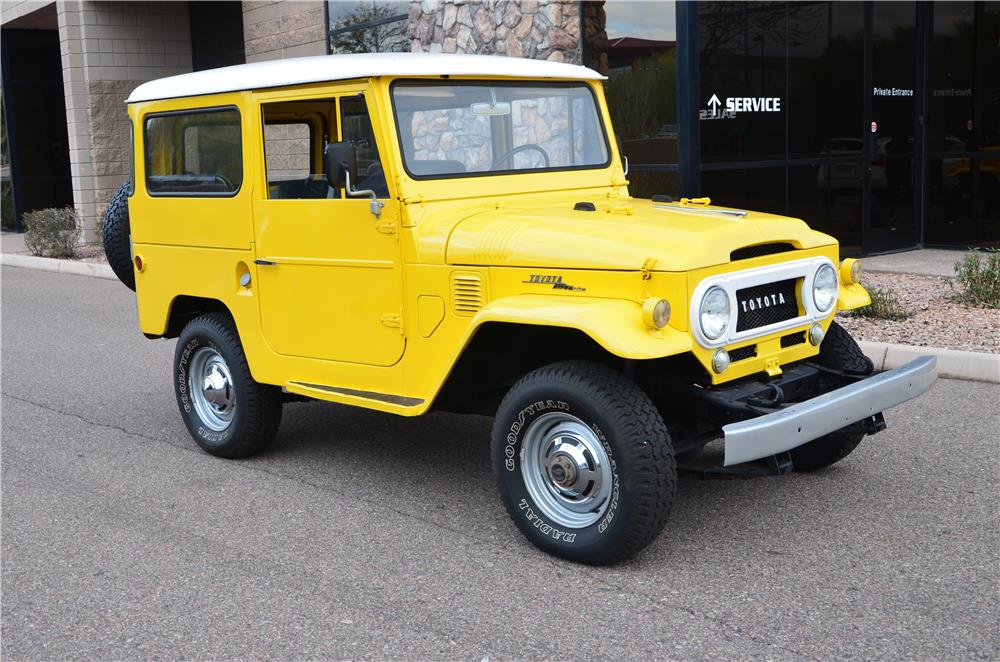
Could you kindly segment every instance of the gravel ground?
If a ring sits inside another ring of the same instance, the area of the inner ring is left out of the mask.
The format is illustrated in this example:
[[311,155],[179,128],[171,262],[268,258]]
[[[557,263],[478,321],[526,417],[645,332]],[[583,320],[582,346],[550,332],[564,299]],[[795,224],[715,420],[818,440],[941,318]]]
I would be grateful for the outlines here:
[[908,319],[896,321],[855,317],[845,313],[839,313],[836,320],[857,339],[862,340],[992,353],[1000,353],[1000,310],[967,306],[952,300],[953,291],[946,278],[896,273],[883,273],[865,272],[862,284],[892,290],[904,307],[913,313]]

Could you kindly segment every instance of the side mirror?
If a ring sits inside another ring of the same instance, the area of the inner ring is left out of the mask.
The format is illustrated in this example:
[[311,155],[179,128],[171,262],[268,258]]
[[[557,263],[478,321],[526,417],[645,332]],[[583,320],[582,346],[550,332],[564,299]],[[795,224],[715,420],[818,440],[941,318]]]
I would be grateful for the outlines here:
[[324,157],[325,173],[329,186],[336,189],[349,188],[348,183],[352,186],[358,181],[357,173],[356,152],[354,145],[348,141],[328,143],[324,150]]

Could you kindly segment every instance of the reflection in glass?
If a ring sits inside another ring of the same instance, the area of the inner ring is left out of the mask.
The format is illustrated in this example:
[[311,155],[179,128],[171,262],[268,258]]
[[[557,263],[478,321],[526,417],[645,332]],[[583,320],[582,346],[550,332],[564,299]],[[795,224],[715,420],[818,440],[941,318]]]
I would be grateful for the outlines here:
[[[705,110],[700,121],[703,161],[755,158],[784,158],[786,154],[786,102],[788,15],[826,11],[822,5],[791,5],[775,2],[746,3],[738,2],[707,2],[698,4],[700,63],[700,103]],[[778,100],[777,111],[730,111],[728,105],[709,106],[710,102],[716,96],[722,104],[739,99]]]
[[786,170],[784,166],[779,167],[753,168],[734,170],[710,171],[702,173],[702,190],[705,195],[711,197],[713,204],[729,207],[779,214],[786,214]]
[[[634,172],[641,170],[643,164],[667,164],[677,162],[677,75],[675,31],[675,3],[671,0],[664,2],[626,2],[584,3],[584,21],[587,26],[584,59],[586,64],[606,74],[605,93],[617,136]],[[633,178],[632,194],[637,195],[646,188],[638,183],[645,178]],[[652,176],[647,179],[651,182],[658,178]]]
[[408,2],[376,0],[365,2],[328,2],[330,52],[337,53],[409,52],[408,25]]
[[[789,167],[788,172],[788,215],[802,219],[813,228],[836,237],[840,243],[842,256],[861,254],[862,198],[862,162],[856,162]],[[830,186],[835,181],[837,186]]]

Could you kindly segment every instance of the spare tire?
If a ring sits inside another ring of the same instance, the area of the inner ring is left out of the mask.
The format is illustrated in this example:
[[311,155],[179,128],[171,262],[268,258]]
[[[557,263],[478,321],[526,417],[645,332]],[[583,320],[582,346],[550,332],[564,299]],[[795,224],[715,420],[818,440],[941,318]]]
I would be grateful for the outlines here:
[[102,239],[105,252],[110,267],[122,283],[132,290],[136,290],[135,277],[132,261],[132,251],[128,204],[129,188],[129,182],[124,182],[109,203],[104,216],[102,228]]

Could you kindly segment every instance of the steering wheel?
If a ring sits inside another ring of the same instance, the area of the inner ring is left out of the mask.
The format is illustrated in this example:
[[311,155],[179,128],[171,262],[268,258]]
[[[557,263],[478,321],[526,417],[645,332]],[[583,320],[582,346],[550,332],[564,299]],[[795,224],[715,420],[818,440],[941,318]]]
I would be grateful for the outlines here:
[[510,150],[493,161],[491,170],[497,170],[500,165],[517,154],[529,150],[538,152],[542,156],[544,163],[543,167],[547,168],[551,165],[548,154],[540,145],[533,143],[528,143],[516,147]]

